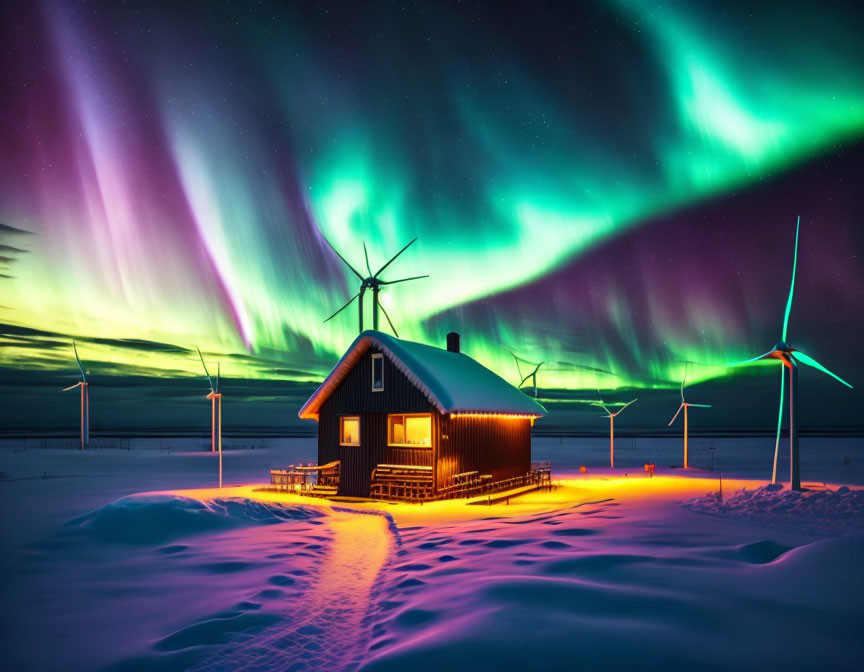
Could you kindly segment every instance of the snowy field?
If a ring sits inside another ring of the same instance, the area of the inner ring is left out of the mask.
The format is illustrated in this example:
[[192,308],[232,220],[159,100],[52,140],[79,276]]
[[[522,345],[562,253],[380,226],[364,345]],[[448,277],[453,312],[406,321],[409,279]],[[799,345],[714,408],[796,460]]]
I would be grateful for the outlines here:
[[[333,505],[294,496],[267,497],[247,487],[213,491],[217,464],[199,439],[108,440],[86,453],[40,446],[40,442],[0,441],[0,536],[3,540],[0,593],[4,670],[128,670],[547,669],[814,669],[859,670],[864,651],[860,630],[864,617],[864,505],[856,489],[839,490],[840,485],[864,485],[864,439],[802,439],[802,480],[816,486],[806,502],[757,489],[770,473],[772,439],[693,439],[690,462],[699,467],[682,476],[679,439],[622,439],[616,443],[616,473],[608,473],[608,443],[601,439],[534,440],[534,459],[551,459],[560,488],[489,507],[444,502],[427,505]],[[249,440],[230,442],[225,455],[225,484],[263,483],[270,467],[314,459],[315,439]],[[658,465],[658,478],[646,479],[641,466],[648,460]],[[724,500],[715,498],[723,472]]]

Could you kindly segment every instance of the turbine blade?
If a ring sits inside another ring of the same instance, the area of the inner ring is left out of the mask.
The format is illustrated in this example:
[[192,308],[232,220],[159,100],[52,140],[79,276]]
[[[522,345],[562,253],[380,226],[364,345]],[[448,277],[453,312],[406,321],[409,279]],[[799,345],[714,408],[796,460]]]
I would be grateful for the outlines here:
[[605,405],[602,398],[599,388],[594,388],[596,389],[599,401],[594,403],[602,407],[607,414],[608,415],[603,417],[611,416],[611,412]]
[[367,248],[364,240],[363,245],[364,253],[367,270],[370,276],[372,275],[371,268],[369,262],[368,253]]
[[616,415],[619,414],[626,408],[630,405],[636,402],[639,399],[635,399],[625,404],[617,411]]
[[672,419],[668,424],[668,426],[671,426],[680,413],[681,409],[685,408],[683,402],[679,407]]
[[211,393],[213,390],[213,384],[208,370],[202,354],[199,347],[196,344],[196,350],[197,350],[203,367],[211,389]]
[[514,358],[517,368],[517,370],[522,382],[520,384],[524,383],[525,378],[523,377],[522,376],[521,367],[519,362],[519,358],[513,353],[511,352]]
[[324,321],[326,323],[337,315],[343,310],[349,306],[352,302],[360,296],[360,292],[356,293],[350,300]]
[[685,361],[685,368],[684,373],[682,379],[680,390],[680,394],[682,405],[685,401],[683,391],[685,386],[687,371],[687,364]]
[[362,282],[364,280],[363,276],[358,272],[347,261],[335,248],[329,241],[327,238],[322,235],[322,237],[328,245],[336,254]]
[[793,358],[802,363],[808,365],[821,371],[834,378],[851,389],[853,386],[826,368],[810,356],[800,351],[795,350],[791,354]]
[[764,359],[768,358],[776,351],[772,350],[765,353],[759,356],[749,359],[736,362],[730,363],[725,366],[729,367],[735,367],[755,362]]
[[430,277],[428,274],[426,275],[416,276],[397,280],[391,281],[380,281],[379,284],[384,285],[390,285],[413,280],[417,279],[421,279]]
[[410,246],[415,242],[416,242],[417,238],[416,237],[407,244],[383,266],[374,274],[374,278],[378,276],[399,256]]
[[76,388],[82,385],[82,383],[80,382],[73,385],[63,389],[62,391],[68,391]]
[[711,408],[711,405],[704,404],[689,403],[686,405],[692,407]]
[[775,443],[775,449],[772,476],[772,483],[776,483],[777,462],[778,458],[782,424],[784,405],[785,379],[785,374],[786,366],[781,363],[780,399],[778,415],[777,428]]
[[383,313],[391,329],[396,337],[398,338],[398,333],[395,328],[389,316],[384,308],[384,306],[379,303],[378,305]]
[[77,348],[74,339],[72,342],[74,354],[76,361],[82,376],[82,380],[86,383],[86,376],[84,370],[77,352]]
[[795,280],[797,265],[797,257],[800,226],[800,214],[797,219],[796,228],[795,246],[794,251],[792,276],[789,293],[787,301],[784,319],[782,335],[782,339],[785,343],[787,336],[788,324],[792,306]]
[[215,391],[218,393],[219,391],[220,382],[221,370],[221,363],[217,361],[217,379]]

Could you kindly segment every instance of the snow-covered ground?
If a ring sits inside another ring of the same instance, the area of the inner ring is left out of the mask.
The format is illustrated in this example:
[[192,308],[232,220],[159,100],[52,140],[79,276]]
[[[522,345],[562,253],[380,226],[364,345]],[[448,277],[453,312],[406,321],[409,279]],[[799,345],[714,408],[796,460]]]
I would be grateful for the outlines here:
[[[0,442],[0,564],[0,628],[4,642],[4,670],[311,669],[528,669],[589,667],[599,669],[806,669],[828,665],[835,669],[860,669],[864,646],[858,633],[864,618],[864,542],[860,536],[860,495],[837,487],[864,484],[863,439],[803,439],[802,478],[821,486],[807,497],[813,504],[764,499],[789,495],[758,490],[771,466],[772,439],[743,439],[695,440],[690,461],[706,471],[668,469],[680,461],[680,442],[661,438],[616,441],[616,473],[603,468],[609,444],[601,439],[535,439],[534,459],[552,459],[561,488],[489,507],[446,502],[423,506],[329,504],[293,496],[269,497],[243,487],[214,491],[215,457],[196,451],[201,440],[153,440],[83,453]],[[269,440],[266,447],[225,451],[225,484],[263,483],[270,467],[314,458],[315,439]],[[658,464],[658,478],[646,479],[641,467],[647,460]],[[716,497],[722,469],[725,509]],[[709,472],[712,453],[719,472]]]

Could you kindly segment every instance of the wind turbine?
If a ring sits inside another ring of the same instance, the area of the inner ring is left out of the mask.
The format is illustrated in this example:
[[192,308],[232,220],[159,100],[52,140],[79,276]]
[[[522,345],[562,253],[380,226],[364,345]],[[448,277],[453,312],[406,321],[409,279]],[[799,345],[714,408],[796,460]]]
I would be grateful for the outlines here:
[[366,291],[371,290],[373,294],[373,329],[378,331],[378,309],[382,311],[393,332],[398,338],[398,334],[384,307],[379,304],[378,294],[382,286],[430,277],[426,275],[416,276],[389,281],[381,280],[379,277],[382,272],[411,245],[417,240],[416,236],[376,272],[372,273],[365,241],[363,244],[364,254],[368,276],[364,277],[352,266],[345,259],[325,237],[326,242],[337,255],[359,279],[361,283],[359,291],[345,304],[323,322],[326,322],[332,319],[346,308],[359,297],[359,332],[363,332],[363,299]]
[[[520,390],[525,383],[529,378],[533,380],[532,381],[534,392],[534,398],[537,398],[537,387],[536,376],[539,369],[545,362],[541,362],[536,364],[527,360],[518,357],[515,353],[511,352],[512,355],[516,363],[518,373],[520,378],[520,382],[518,386]],[[532,371],[524,376],[520,364],[520,362],[527,364],[534,367]]]
[[69,387],[63,389],[62,391],[68,391],[80,387],[80,422],[81,450],[89,448],[89,384],[86,380],[85,372],[77,352],[77,348],[74,340],[72,343],[74,355],[81,374],[81,381]]
[[219,390],[220,376],[220,364],[217,362],[217,374],[215,388],[200,349],[196,346],[200,359],[210,386],[210,393],[205,397],[211,400],[211,452],[216,451],[218,446],[219,461],[219,488],[222,489],[222,448],[221,425],[221,405],[222,395]]
[[679,407],[668,426],[672,425],[680,413],[683,408],[684,412],[684,451],[683,466],[685,469],[689,468],[688,429],[688,407],[694,407],[709,408],[712,406],[705,404],[698,404],[686,402],[683,391],[685,386],[687,369],[686,363],[680,390],[681,402]]
[[[638,398],[624,404],[614,413],[604,404],[601,395],[599,405],[606,411],[606,415],[601,417],[608,417],[610,421],[610,467],[614,468],[614,418],[621,413],[624,409],[638,400]],[[598,396],[600,396],[599,388],[598,390]]]
[[772,476],[772,483],[776,483],[777,464],[783,412],[785,377],[787,368],[789,373],[789,429],[790,451],[790,489],[801,490],[800,475],[798,429],[796,419],[796,404],[798,381],[798,364],[804,364],[820,370],[851,389],[852,385],[830,371],[808,355],[788,345],[787,341],[788,325],[792,306],[797,266],[797,257],[800,227],[800,215],[797,219],[791,283],[786,305],[781,340],[769,351],[757,357],[734,364],[736,366],[770,358],[781,360],[781,368],[780,399]]

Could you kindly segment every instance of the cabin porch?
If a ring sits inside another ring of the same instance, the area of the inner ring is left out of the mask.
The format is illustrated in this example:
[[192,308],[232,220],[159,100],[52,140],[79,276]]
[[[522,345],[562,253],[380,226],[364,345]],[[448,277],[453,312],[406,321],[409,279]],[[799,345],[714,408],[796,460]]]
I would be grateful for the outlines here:
[[[372,471],[369,488],[370,498],[385,501],[421,502],[448,499],[477,497],[526,488],[531,490],[551,488],[551,466],[549,462],[533,462],[529,471],[524,474],[494,481],[493,475],[472,471],[455,474],[447,486],[435,489],[433,466],[403,464],[378,464]],[[278,490],[328,498],[337,496],[339,487],[340,462],[335,461],[322,465],[292,465],[284,469],[271,469],[271,488]]]

